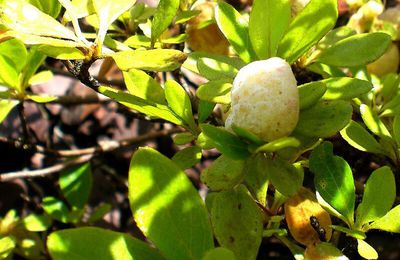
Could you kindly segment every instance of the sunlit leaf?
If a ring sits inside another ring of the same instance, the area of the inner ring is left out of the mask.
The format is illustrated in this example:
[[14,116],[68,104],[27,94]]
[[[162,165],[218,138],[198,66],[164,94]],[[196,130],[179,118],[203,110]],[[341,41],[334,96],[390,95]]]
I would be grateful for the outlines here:
[[2,123],[7,116],[11,111],[19,102],[20,101],[14,100],[0,100],[0,123]]
[[61,260],[80,259],[149,259],[154,260],[165,259],[159,252],[142,241],[126,234],[116,232],[94,227],[79,227],[81,228],[66,229],[54,232],[50,234],[47,240],[47,247],[52,258]]
[[356,220],[356,225],[360,227],[365,224],[378,219],[384,216],[391,208],[395,200],[396,192],[395,178],[391,170],[388,166],[384,166],[374,171],[368,179],[365,188],[362,200],[357,209]]
[[14,63],[9,58],[4,56],[0,56],[0,64],[1,68],[0,73],[0,84],[3,85],[16,89],[18,89],[19,84],[19,80],[18,76],[19,76],[17,69],[15,67]]
[[231,100],[231,98],[232,80],[223,78],[224,79],[219,79],[210,81],[204,84],[200,85],[196,92],[196,95],[202,100],[214,103],[229,104],[230,104]]
[[79,60],[85,59],[85,54],[80,51],[79,49],[70,47],[62,47],[47,45],[39,45],[37,50],[50,57],[61,60],[70,60],[81,59]]
[[25,45],[20,41],[16,39],[11,39],[0,44],[0,55],[4,57],[7,57],[17,72],[20,72],[26,64],[27,60],[27,56],[28,54]]
[[178,125],[182,125],[183,123],[181,119],[176,117],[167,106],[160,104],[155,103],[148,100],[143,99],[122,91],[107,87],[102,86],[99,88],[99,92],[113,99],[130,108],[138,111],[147,115],[151,117],[160,118],[171,122]]
[[49,216],[45,215],[41,215],[31,214],[22,219],[22,224],[26,230],[34,232],[38,232],[45,231],[51,226],[52,222]]
[[290,0],[254,0],[249,20],[249,32],[251,44],[259,59],[266,59],[275,56],[278,48],[278,45],[286,30],[289,24],[291,17]]
[[314,0],[309,3],[293,20],[290,24],[289,27],[279,45],[278,52],[278,56],[286,59],[289,63],[293,63],[316,43],[330,30],[334,27],[338,16],[337,0],[322,0],[316,1]]
[[232,65],[227,63],[210,58],[200,58],[197,62],[197,67],[200,74],[201,75],[210,80],[215,80],[223,78],[229,78],[233,79],[236,75],[238,71],[238,69]]
[[16,242],[14,237],[10,236],[6,236],[1,238],[0,239],[0,259],[7,259],[8,255],[9,256],[16,246]]
[[155,42],[160,36],[168,27],[172,22],[176,14],[179,7],[180,1],[178,0],[160,0],[153,18],[151,28],[151,36],[152,42]]
[[205,207],[199,195],[183,171],[175,164],[155,150],[148,148],[140,148],[132,158],[129,174],[129,196],[130,204],[136,223],[143,233],[162,251],[164,255],[170,259],[200,259],[206,251],[213,247],[213,240],[211,228]]
[[358,252],[363,258],[368,259],[378,259],[378,254],[374,248],[366,242],[364,240],[358,239],[357,240],[358,244],[357,248]]
[[147,50],[127,51],[118,52],[112,55],[118,67],[122,70],[136,69],[140,69],[154,71],[171,71],[179,68],[186,58],[186,54],[180,51],[171,49],[155,49],[151,50]]
[[195,138],[192,133],[186,132],[182,133],[179,133],[174,136],[173,135],[173,140],[175,144],[180,145],[188,144],[188,143],[192,142]]
[[357,239],[364,239],[366,238],[366,234],[364,232],[353,229],[347,228],[343,226],[334,225],[330,225],[332,228],[333,229],[341,232],[347,234],[345,235],[350,236]]
[[371,131],[375,134],[381,137],[387,137],[391,138],[391,135],[385,125],[378,116],[375,111],[373,111],[370,107],[363,103],[360,107],[360,112],[363,120],[365,124],[368,128]]
[[217,7],[215,11],[215,18],[217,22],[218,26],[242,60],[246,62],[250,62],[256,58],[256,55],[253,50],[250,41],[248,30],[248,23],[242,15],[238,12],[230,5],[224,2],[220,2]]
[[165,84],[165,95],[169,106],[173,112],[189,125],[191,129],[196,129],[196,125],[194,119],[192,110],[191,101],[189,96],[180,84],[172,80],[168,80]]
[[131,94],[146,100],[161,104],[167,104],[165,98],[164,90],[158,82],[143,71],[135,69],[131,69],[131,70],[123,72],[124,79],[126,87]]
[[399,146],[400,146],[400,115],[396,115],[393,122],[393,136]]
[[57,18],[57,17],[61,10],[61,6],[59,2],[56,0],[29,0],[29,3],[33,5],[39,9],[43,12],[51,16],[52,17]]
[[328,100],[332,100],[339,99],[346,100],[356,98],[368,92],[372,89],[373,85],[368,81],[358,79],[354,78],[344,77],[334,77],[321,81],[326,84],[327,90],[324,95],[322,99]]
[[29,79],[28,84],[30,85],[34,85],[41,84],[45,83],[49,81],[53,78],[53,73],[49,70],[44,70],[34,75]]
[[383,230],[389,232],[400,233],[400,222],[398,221],[400,217],[400,205],[397,205],[397,206],[390,210],[386,215],[372,223],[368,228],[369,229],[378,229]]
[[72,206],[80,209],[84,207],[88,200],[91,191],[92,183],[92,173],[91,168],[89,163],[87,163],[82,165],[65,170],[60,173],[59,184],[62,192],[64,196],[70,204]]
[[212,190],[216,191],[220,190],[224,190],[232,188],[238,184],[243,178],[244,172],[245,161],[241,160],[235,160],[228,157],[224,155],[221,155],[207,168],[201,173],[201,181],[206,185]]
[[358,34],[344,39],[334,44],[329,48],[323,51],[316,61],[331,65],[341,67],[352,67],[362,65],[364,65],[373,61],[380,57],[387,49],[392,40],[388,34],[380,32],[376,32],[374,33]]
[[226,66],[224,65],[217,65],[220,64],[226,64],[231,66],[237,69],[238,70],[247,64],[240,59],[241,58],[234,57],[230,57],[223,55],[213,54],[202,52],[191,52],[185,62],[183,63],[182,67],[199,74],[197,63],[198,63],[200,59],[205,58],[215,60],[210,64],[215,64],[219,67]]
[[53,218],[59,221],[64,223],[68,223],[69,221],[69,211],[67,206],[63,201],[59,200],[54,197],[45,197],[42,202],[42,206],[45,212]]
[[333,155],[333,148],[332,144],[328,142],[325,142],[315,148],[311,154],[309,161],[311,171],[315,174],[314,181],[315,186],[322,198],[341,214],[345,217],[348,225],[353,225],[354,220],[355,190],[354,181],[351,169],[345,160],[340,157]]
[[186,22],[195,17],[201,13],[201,11],[197,10],[186,10],[188,11],[183,11],[179,13],[176,17],[175,22],[175,24],[181,24]]
[[283,137],[278,139],[277,139],[270,142],[257,148],[255,152],[257,153],[260,152],[275,152],[281,149],[283,149],[289,147],[299,147],[300,145],[300,141],[294,137]]
[[379,154],[385,154],[385,152],[381,146],[371,134],[364,128],[358,123],[354,121],[350,121],[350,122],[345,128],[340,131],[341,136],[352,146],[362,151],[364,151]]
[[244,186],[240,186],[233,190],[223,191],[217,194],[211,210],[211,219],[215,235],[220,245],[233,251],[238,259],[247,259],[251,260],[256,258],[260,244],[261,244],[263,228],[263,217],[261,211]]

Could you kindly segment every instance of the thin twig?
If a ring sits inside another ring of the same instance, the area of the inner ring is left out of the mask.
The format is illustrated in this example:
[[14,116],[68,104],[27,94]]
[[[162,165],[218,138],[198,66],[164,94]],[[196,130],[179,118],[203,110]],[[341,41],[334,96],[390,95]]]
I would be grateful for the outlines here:
[[152,140],[159,137],[166,136],[184,131],[180,128],[174,128],[172,129],[165,129],[160,131],[152,132],[146,134],[131,138],[118,141],[111,140],[103,142],[97,146],[87,148],[71,150],[59,150],[49,149],[39,145],[25,143],[19,140],[10,140],[4,137],[0,137],[0,142],[6,143],[10,144],[16,148],[35,152],[45,154],[50,154],[55,155],[61,157],[73,157],[85,155],[109,152],[126,147],[137,144]]
[[21,125],[23,133],[24,139],[24,141],[29,143],[30,142],[29,135],[29,131],[25,116],[24,110],[24,106],[23,102],[22,102],[18,104],[18,112]]
[[88,162],[89,161],[94,157],[94,154],[88,154],[80,157],[57,164],[47,168],[37,170],[33,170],[13,172],[2,174],[0,174],[0,182],[12,181],[13,180],[20,178],[27,178],[44,177],[58,172],[73,166]]

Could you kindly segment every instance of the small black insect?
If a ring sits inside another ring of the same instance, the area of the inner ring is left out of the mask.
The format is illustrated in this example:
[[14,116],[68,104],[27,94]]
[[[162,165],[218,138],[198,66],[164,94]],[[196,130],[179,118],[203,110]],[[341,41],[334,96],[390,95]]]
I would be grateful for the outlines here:
[[320,226],[320,224],[317,218],[318,217],[312,216],[310,218],[310,224],[317,233],[319,237],[319,238],[322,242],[326,242],[326,232],[324,228]]

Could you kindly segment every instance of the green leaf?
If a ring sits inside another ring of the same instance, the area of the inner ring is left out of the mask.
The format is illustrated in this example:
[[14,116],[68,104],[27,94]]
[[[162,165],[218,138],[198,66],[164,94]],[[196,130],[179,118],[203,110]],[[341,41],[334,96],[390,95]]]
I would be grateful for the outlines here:
[[16,242],[14,238],[11,236],[7,236],[0,238],[0,259],[7,259],[8,255],[9,256],[16,246]]
[[200,259],[205,252],[213,247],[213,239],[211,227],[204,204],[197,192],[183,171],[175,164],[155,150],[148,148],[140,148],[132,158],[129,174],[129,195],[130,205],[136,222],[146,237],[152,241],[162,252],[168,259]]
[[197,127],[195,123],[192,110],[191,101],[189,96],[180,84],[173,80],[168,80],[165,84],[165,94],[168,104],[172,111],[184,121],[188,124],[191,129],[195,130]]
[[254,0],[249,20],[249,33],[252,46],[259,59],[267,59],[276,55],[279,43],[283,36],[288,26],[291,19],[291,15],[290,0]]
[[211,102],[213,103],[230,104],[231,100],[231,98],[232,80],[230,79],[223,78],[221,79],[213,80],[199,86],[198,90],[197,88],[196,94],[199,98],[201,100]]
[[394,118],[393,125],[393,136],[399,147],[400,145],[400,115],[396,115]]
[[62,47],[47,45],[39,45],[39,46],[37,50],[50,57],[61,60],[80,60],[85,59],[85,54],[80,51],[79,49],[71,47]]
[[81,259],[96,259],[100,260],[105,259],[149,259],[153,260],[165,259],[159,252],[142,241],[126,234],[116,232],[94,227],[82,227],[80,228],[67,229],[51,233],[47,240],[47,247],[52,258],[60,260]]
[[130,9],[137,0],[118,0],[114,1],[104,0],[90,0],[93,4],[94,9],[98,19],[100,22],[98,34],[97,39],[97,44],[102,44],[108,29],[115,20],[126,11]]
[[0,100],[0,124],[4,121],[7,116],[11,111],[19,102],[20,101],[14,100]]
[[153,18],[151,28],[151,37],[153,44],[168,27],[172,22],[178,10],[180,2],[179,0],[160,0]]
[[205,136],[212,140],[213,145],[223,154],[234,159],[243,159],[249,156],[250,154],[247,148],[247,144],[242,141],[241,139],[222,128],[220,128],[207,124],[201,124],[201,128]]
[[166,105],[159,104],[137,97],[125,92],[111,88],[103,86],[99,87],[99,92],[113,99],[130,108],[138,111],[147,115],[151,117],[160,118],[171,122],[178,125],[182,125],[183,123],[181,119],[176,117],[170,110]]
[[187,132],[183,132],[185,133],[179,133],[174,136],[173,137],[173,142],[178,145],[182,145],[187,144],[195,140],[195,136],[192,135],[194,134]]
[[211,210],[211,219],[215,235],[220,245],[233,251],[238,259],[247,259],[249,260],[256,259],[259,247],[261,243],[263,230],[263,217],[261,211],[244,186],[239,186],[237,189],[219,192],[216,197]]
[[315,44],[328,32],[334,27],[338,16],[337,0],[324,0],[316,1],[314,0],[309,3],[293,20],[290,24],[289,27],[279,45],[278,52],[278,56],[287,60],[290,64],[294,62]]
[[343,71],[336,67],[335,67],[320,63],[313,63],[309,65],[308,64],[307,69],[313,72],[317,73],[321,75],[325,78],[334,77],[342,77],[347,76]]
[[13,63],[8,57],[0,56],[0,68],[1,66],[0,75],[0,84],[3,85],[16,89],[18,89],[19,83],[19,76],[18,72]]
[[267,205],[267,193],[269,182],[269,177],[267,171],[266,172],[267,166],[267,160],[264,153],[258,153],[247,159],[244,170],[245,174],[244,181],[245,179],[245,183],[249,190],[260,204],[266,207]]
[[327,90],[324,95],[322,99],[329,100],[333,100],[338,99],[347,100],[359,97],[363,94],[367,93],[372,89],[373,85],[368,81],[358,79],[354,78],[344,77],[334,77],[321,81],[326,84]]
[[214,248],[206,252],[206,253],[202,259],[203,260],[234,260],[236,259],[234,253],[230,250],[226,248],[222,247],[216,247],[218,248]]
[[82,165],[65,170],[60,173],[59,184],[62,192],[64,196],[70,204],[70,205],[79,209],[82,209],[88,201],[91,190],[92,184],[92,173],[91,168],[89,163],[87,163]]
[[177,44],[184,43],[188,36],[187,34],[178,34],[180,35],[173,36],[168,38],[160,39],[161,43],[166,44]]
[[111,211],[112,207],[110,204],[106,203],[103,203],[99,205],[99,206],[95,208],[87,221],[89,223],[93,223],[103,218],[105,214],[106,214]]
[[202,152],[200,147],[196,146],[192,146],[183,149],[178,152],[171,158],[173,162],[174,162],[183,169],[187,169],[192,167],[198,163],[200,162],[202,156]]
[[270,142],[257,148],[255,152],[257,153],[262,152],[275,152],[281,149],[283,149],[289,147],[298,147],[300,146],[300,142],[297,138],[293,137],[284,137],[277,139]]
[[400,205],[397,205],[397,206],[389,211],[386,215],[372,223],[368,228],[369,229],[379,229],[384,231],[396,233],[400,233],[400,221],[399,223],[400,215]]
[[332,229],[345,233],[348,236],[350,236],[357,239],[365,239],[366,237],[365,233],[361,231],[351,229],[341,226],[334,225],[330,225],[331,228],[332,226]]
[[378,254],[374,248],[366,242],[364,240],[358,239],[357,240],[358,243],[357,248],[359,255],[366,259],[378,259]]
[[43,12],[49,15],[54,18],[57,18],[61,10],[61,6],[59,2],[56,0],[29,0],[29,3],[33,5],[39,9]]
[[348,124],[351,118],[352,114],[352,107],[349,102],[338,100],[334,101],[321,101],[316,104],[308,109],[300,112],[299,121],[296,127],[295,131],[306,136],[329,137],[335,134],[343,128]]
[[56,96],[40,95],[26,95],[26,99],[28,99],[33,101],[37,103],[48,103],[56,100],[59,98]]
[[390,100],[394,97],[396,96],[396,94],[400,81],[400,79],[397,74],[393,73],[390,73],[386,75],[381,79],[381,88],[379,92],[379,94],[383,96],[383,97],[386,102]]
[[316,189],[322,198],[345,218],[348,225],[352,226],[354,222],[355,188],[354,181],[351,169],[345,160],[340,157],[333,155],[333,148],[332,144],[328,142],[325,142],[315,148],[311,154],[309,161],[310,169],[315,175],[314,182]]
[[380,119],[376,113],[376,112],[372,110],[368,105],[363,104],[361,105],[360,106],[360,110],[361,116],[365,124],[371,132],[372,132],[378,136],[391,138],[391,135],[388,130],[384,124]]
[[68,223],[69,221],[69,211],[65,203],[60,200],[59,200],[54,197],[45,197],[42,202],[42,206],[45,212],[53,218],[59,221],[64,223]]
[[356,225],[361,228],[363,225],[376,220],[384,216],[391,208],[395,200],[396,194],[396,190],[395,179],[393,174],[391,170],[388,166],[384,166],[374,171],[368,179],[365,188],[362,201],[359,205],[357,209],[356,216]]
[[329,48],[323,51],[317,59],[317,61],[323,63],[334,66],[343,67],[351,67],[365,65],[375,60],[385,53],[385,52],[391,43],[391,39],[388,34],[380,32],[373,33],[358,34],[344,39],[334,44]]
[[215,107],[215,103],[209,102],[203,100],[199,100],[198,109],[198,122],[201,123],[205,122],[210,115],[211,115]]
[[152,50],[121,51],[111,55],[115,61],[118,67],[122,70],[136,69],[140,69],[152,71],[172,71],[180,67],[186,58],[186,54],[180,51],[171,49],[154,49]]
[[29,51],[28,54],[26,65],[23,70],[22,73],[22,78],[23,76],[21,87],[24,88],[30,86],[29,82],[31,79],[35,74],[44,61],[46,57],[46,56],[41,53],[37,50],[37,46],[31,46]]
[[230,189],[237,185],[243,179],[245,162],[242,160],[235,160],[231,158],[224,155],[221,155],[207,168],[202,172],[200,177],[202,182],[206,185],[212,190],[217,191]]
[[319,81],[316,81],[308,83],[298,86],[299,96],[299,104],[300,110],[303,110],[309,108],[314,105],[319,101],[326,91],[327,90],[326,86],[323,82]]
[[242,15],[238,12],[230,5],[222,2],[219,2],[215,10],[215,18],[217,22],[218,26],[224,35],[228,40],[237,54],[238,54],[243,61],[247,63],[252,61],[256,59],[256,55],[253,50],[250,41],[248,30],[248,23]]
[[43,215],[30,214],[22,219],[22,224],[26,230],[33,232],[38,232],[45,231],[51,226],[52,222],[52,221],[49,216]]
[[316,49],[320,51],[323,50],[330,48],[332,45],[339,41],[354,35],[357,34],[355,30],[349,27],[345,26],[341,26],[332,30],[325,35],[318,44],[317,43]]
[[[230,57],[223,55],[213,54],[202,52],[193,52],[191,53],[190,53],[187,59],[183,64],[182,67],[183,67],[195,73],[199,74],[197,63],[198,63],[200,59],[205,58],[215,60],[212,62],[208,61],[208,65],[209,63],[211,67],[214,63],[217,66],[221,66],[220,64],[227,64],[237,69],[238,70],[247,64],[240,59],[241,58],[234,57]],[[225,67],[227,65],[221,65]]]
[[291,164],[279,158],[264,158],[265,162],[265,171],[267,171],[268,177],[270,181],[277,190],[283,195],[288,197],[294,195],[299,189],[302,185],[304,176],[304,173],[302,169],[298,169]]
[[255,144],[260,145],[264,144],[265,142],[256,135],[249,131],[236,125],[237,124],[232,123],[231,127],[235,134],[240,137],[246,140]]
[[205,58],[200,58],[197,62],[197,68],[200,74],[201,75],[210,80],[217,80],[223,78],[228,78],[232,80],[236,75],[238,73],[238,69],[232,65],[227,63],[210,58],[207,58],[203,57]]
[[166,105],[165,97],[163,88],[161,86],[158,82],[143,71],[134,69],[123,72],[124,80],[127,88],[129,92],[133,95],[141,98],[147,100],[157,103]]
[[0,55],[9,59],[7,59],[12,65],[12,67],[18,72],[20,72],[26,64],[27,62],[27,56],[28,54],[25,46],[22,42],[17,39],[11,39],[9,40],[1,43],[0,46]]
[[53,78],[53,73],[49,70],[44,70],[34,75],[29,79],[28,84],[30,85],[34,85],[41,84],[45,83],[49,81]]
[[352,146],[359,150],[379,154],[385,154],[385,152],[381,146],[371,134],[358,123],[354,121],[350,121],[350,122],[345,128],[340,131],[341,136]]
[[78,40],[74,33],[62,25],[56,20],[52,17],[42,12],[34,6],[28,3],[23,0],[15,0],[11,1],[7,1],[2,4],[2,11],[1,20],[3,25],[14,31],[25,34],[30,35],[42,36],[51,37],[62,39],[68,39],[74,41],[78,41]]
[[175,24],[181,24],[186,22],[197,16],[202,12],[198,10],[186,10],[188,11],[183,11],[179,13],[176,17],[175,22]]

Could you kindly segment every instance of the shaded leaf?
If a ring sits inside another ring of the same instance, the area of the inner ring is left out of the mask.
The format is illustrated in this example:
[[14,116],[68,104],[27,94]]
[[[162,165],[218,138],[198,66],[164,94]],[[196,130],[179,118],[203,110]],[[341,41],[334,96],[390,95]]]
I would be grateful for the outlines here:
[[321,0],[319,1],[312,1],[294,18],[280,43],[279,42],[278,56],[287,60],[290,64],[294,62],[317,42],[330,30],[334,27],[338,16],[337,4],[337,0]]
[[181,24],[186,22],[200,14],[202,12],[199,10],[186,10],[188,11],[183,11],[181,12],[177,15],[175,20],[175,24]]
[[346,234],[348,236],[350,236],[357,239],[364,239],[366,238],[366,234],[364,232],[348,228],[341,226],[335,225],[331,225],[329,226],[333,228],[332,229],[339,231]]
[[359,34],[344,39],[334,44],[329,48],[323,51],[316,61],[331,65],[341,67],[351,67],[364,65],[373,61],[382,56],[391,43],[391,39],[388,34],[380,32]]
[[102,204],[94,209],[87,222],[89,223],[93,223],[103,218],[105,214],[106,214],[111,211],[112,207],[110,204],[106,203],[102,203]]
[[199,100],[198,111],[198,122],[201,123],[205,122],[207,119],[212,113],[214,109],[215,105],[215,103],[209,102],[203,100]]
[[201,148],[197,146],[192,146],[183,149],[178,152],[171,158],[173,162],[174,162],[183,169],[187,169],[192,167],[198,163],[200,162],[202,155]]
[[374,171],[368,179],[365,188],[362,200],[357,209],[356,220],[356,225],[361,228],[363,225],[376,220],[384,216],[391,208],[395,200],[396,192],[395,178],[391,170],[388,166],[384,166]]
[[247,144],[234,135],[227,131],[222,128],[220,128],[207,124],[202,124],[201,127],[205,136],[212,140],[213,145],[223,154],[234,159],[243,159],[249,156],[250,154],[247,148]]
[[316,104],[308,109],[304,110],[300,112],[299,120],[297,125],[295,131],[302,134],[306,136],[327,137],[332,136],[346,126],[349,122],[351,118],[352,114],[352,106],[347,102],[339,100],[333,101],[321,101]]
[[233,190],[223,191],[217,194],[211,210],[211,219],[215,235],[220,245],[233,251],[238,259],[256,259],[257,253],[262,240],[263,224],[263,217],[261,212],[254,200],[251,197],[244,186],[240,186]]
[[257,148],[255,152],[257,153],[260,152],[275,152],[281,149],[283,149],[289,147],[298,147],[300,146],[300,142],[297,138],[293,137],[284,137],[277,139],[270,142]]
[[69,221],[69,211],[67,207],[64,202],[53,197],[45,197],[42,202],[42,206],[45,212],[53,218],[59,221],[64,223],[68,223]]
[[194,188],[185,174],[177,165],[155,150],[148,148],[141,148],[133,155],[129,172],[129,195],[130,205],[136,222],[138,226],[146,236],[149,239],[162,251],[164,255],[170,259],[200,259],[205,252],[213,247],[213,240],[211,228],[205,207],[195,188]]
[[187,144],[195,140],[195,136],[192,135],[194,134],[187,132],[183,133],[179,133],[174,136],[173,135],[173,140],[175,144],[180,145],[181,145]]
[[299,94],[299,104],[300,110],[306,109],[309,108],[314,105],[319,101],[326,91],[327,90],[326,86],[323,82],[319,81],[316,81],[308,83],[298,86]]
[[226,3],[220,2],[216,8],[215,13],[215,18],[217,22],[218,26],[224,35],[228,40],[236,52],[244,62],[250,62],[255,59],[256,55],[253,50],[250,42],[248,30],[248,22],[230,5]]
[[70,205],[79,209],[82,209],[88,201],[92,186],[92,173],[91,168],[89,163],[87,163],[82,165],[65,170],[60,173],[59,184],[62,192],[64,196],[70,204]]
[[245,161],[241,160],[235,160],[231,158],[224,155],[221,155],[207,168],[202,172],[200,177],[202,182],[206,185],[212,190],[216,191],[221,190],[225,190],[230,189],[237,185],[243,178],[244,172]]
[[325,142],[315,148],[311,154],[309,161],[311,171],[315,174],[314,181],[315,186],[318,192],[323,199],[336,210],[345,217],[347,224],[351,226],[354,222],[355,189],[353,175],[350,167],[345,160],[340,157],[333,155],[333,148],[332,144],[328,142]]
[[249,33],[251,44],[259,59],[266,59],[275,56],[278,48],[278,45],[284,34],[288,26],[291,19],[291,15],[290,0],[254,0],[249,20]]
[[140,69],[152,71],[171,71],[179,68],[186,58],[186,54],[180,51],[171,49],[155,49],[151,50],[124,51],[123,51],[112,54],[112,56],[116,63],[118,67],[122,70],[136,69]]
[[159,252],[142,241],[126,234],[116,232],[94,227],[79,227],[81,228],[66,229],[54,232],[49,235],[47,242],[47,247],[52,258],[61,260],[80,259],[150,259],[152,260],[165,259]]
[[396,115],[393,122],[393,136],[399,146],[400,146],[400,115]]
[[352,120],[345,128],[340,131],[341,136],[352,146],[362,151],[364,151],[379,154],[385,154],[385,152],[381,146],[371,134],[358,123]]
[[218,248],[214,248],[206,252],[206,253],[202,259],[203,260],[222,260],[220,259],[227,260],[234,260],[236,259],[234,253],[230,250],[226,248],[222,247],[216,247]]
[[247,159],[245,165],[244,171],[246,172],[244,177],[245,183],[249,190],[260,204],[267,207],[267,192],[269,183],[269,179],[268,174],[266,170],[267,168],[265,154],[261,153],[258,153]]

